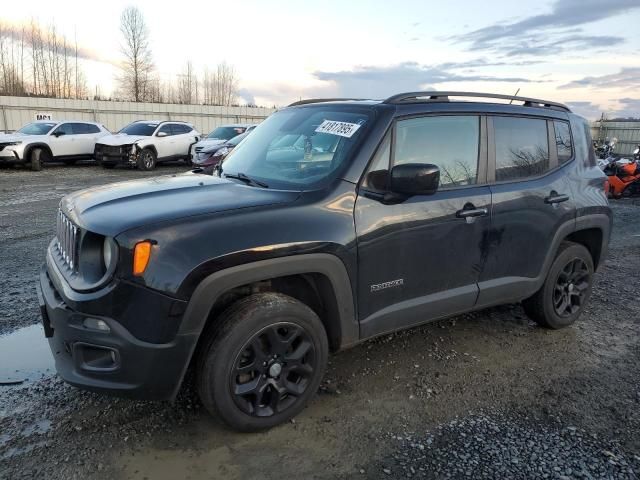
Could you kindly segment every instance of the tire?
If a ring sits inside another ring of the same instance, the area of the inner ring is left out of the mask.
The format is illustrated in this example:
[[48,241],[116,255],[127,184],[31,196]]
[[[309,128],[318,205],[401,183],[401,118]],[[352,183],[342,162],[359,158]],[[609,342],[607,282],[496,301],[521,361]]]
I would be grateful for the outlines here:
[[196,374],[199,395],[206,409],[233,429],[244,432],[252,432],[265,430],[287,421],[299,413],[317,390],[324,374],[328,355],[328,342],[324,326],[316,314],[304,304],[288,296],[276,293],[263,293],[252,295],[236,302],[224,312],[216,329],[210,330],[198,357]]
[[137,168],[141,170],[153,170],[155,167],[157,162],[157,158],[155,153],[151,148],[146,148],[141,151],[137,160]]
[[594,269],[593,260],[589,251],[582,245],[570,242],[563,242],[560,247],[553,262],[542,287],[531,297],[522,302],[526,314],[541,326],[552,329],[558,329],[566,327],[574,323],[580,315],[591,294]]
[[48,152],[41,148],[34,148],[30,154],[30,160],[31,170],[36,171],[41,171],[43,166],[44,162],[48,161],[49,157]]

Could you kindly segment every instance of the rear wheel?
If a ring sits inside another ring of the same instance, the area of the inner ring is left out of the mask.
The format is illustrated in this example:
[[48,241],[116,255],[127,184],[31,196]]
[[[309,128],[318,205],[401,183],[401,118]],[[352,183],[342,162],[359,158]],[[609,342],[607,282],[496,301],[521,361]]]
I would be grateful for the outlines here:
[[157,160],[155,152],[149,148],[144,148],[140,153],[137,161],[137,165],[138,169],[143,170],[152,170],[155,168]]
[[241,431],[257,431],[267,429],[284,422],[299,413],[318,388],[326,366],[328,354],[328,342],[322,322],[310,308],[293,298],[278,293],[263,293],[249,296],[237,302],[223,313],[220,326],[203,347],[198,358],[197,384],[201,400],[209,412],[217,416],[234,429]]
[[527,315],[541,325],[548,328],[557,329],[571,325],[580,315],[590,296],[594,270],[593,260],[589,251],[582,245],[570,242],[566,242],[561,245],[556,257],[540,290],[522,303]]
[[32,171],[38,171],[42,170],[43,163],[49,161],[50,159],[48,152],[44,149],[40,148],[34,148],[30,155],[30,163]]

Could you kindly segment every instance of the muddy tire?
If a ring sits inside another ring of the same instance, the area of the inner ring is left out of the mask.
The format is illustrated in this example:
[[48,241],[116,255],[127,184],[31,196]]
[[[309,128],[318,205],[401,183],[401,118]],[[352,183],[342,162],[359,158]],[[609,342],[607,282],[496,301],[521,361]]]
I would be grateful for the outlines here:
[[151,148],[146,148],[141,151],[137,160],[137,168],[141,170],[153,170],[155,167],[157,162],[157,158],[155,153]]
[[545,282],[538,292],[523,302],[523,306],[526,314],[540,325],[552,329],[559,329],[571,325],[580,315],[591,294],[594,270],[593,260],[589,251],[582,245],[570,242],[562,243],[547,275]]
[[276,293],[262,293],[249,296],[236,302],[223,313],[215,330],[210,328],[197,360],[197,386],[201,400],[208,411],[236,430],[246,432],[261,431],[285,422],[299,413],[317,390],[324,374],[328,355],[328,342],[324,326],[314,311],[302,303],[288,296]]
[[31,170],[38,171],[42,170],[43,163],[49,160],[48,152],[41,148],[34,148],[30,154],[30,162]]

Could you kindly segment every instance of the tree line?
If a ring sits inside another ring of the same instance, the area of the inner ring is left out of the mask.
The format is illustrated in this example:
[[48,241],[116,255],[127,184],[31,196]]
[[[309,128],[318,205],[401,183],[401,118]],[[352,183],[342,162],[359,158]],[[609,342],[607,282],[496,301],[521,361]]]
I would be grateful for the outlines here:
[[[29,25],[19,28],[0,21],[0,95],[82,99],[105,99],[97,90],[92,96],[88,91],[83,68],[84,60],[92,59],[91,53],[79,48],[75,38],[71,41],[57,30],[55,24],[43,27],[33,19]],[[212,68],[208,67],[198,76],[191,61],[187,61],[182,71],[168,80],[162,80],[156,70],[149,38],[149,31],[141,11],[133,6],[123,10],[120,20],[121,50],[122,57],[116,81],[117,88],[109,99],[147,102],[216,105],[237,105],[239,80],[234,67],[224,62]]]

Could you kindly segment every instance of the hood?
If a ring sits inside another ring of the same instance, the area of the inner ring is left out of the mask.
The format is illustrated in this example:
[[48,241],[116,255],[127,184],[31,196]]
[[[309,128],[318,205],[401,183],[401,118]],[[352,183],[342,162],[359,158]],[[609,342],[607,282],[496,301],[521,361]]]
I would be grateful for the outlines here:
[[151,138],[148,136],[131,135],[123,134],[114,134],[100,137],[99,141],[97,143],[113,146],[129,145],[141,140]]
[[194,148],[198,148],[202,147],[204,149],[225,143],[228,140],[216,139],[210,139],[206,138],[201,140],[197,143],[196,144]]
[[75,192],[64,197],[61,202],[61,208],[76,224],[88,230],[112,237],[130,229],[158,222],[172,220],[196,215],[222,212],[231,210],[292,202],[299,196],[299,192],[264,189],[248,186],[227,179],[188,172],[184,174],[163,176],[146,179],[128,181],[95,187]]
[[30,141],[37,141],[43,138],[47,137],[47,135],[26,135],[21,133],[17,133],[4,134],[0,134],[0,143],[12,142],[17,141],[26,141],[27,139]]

